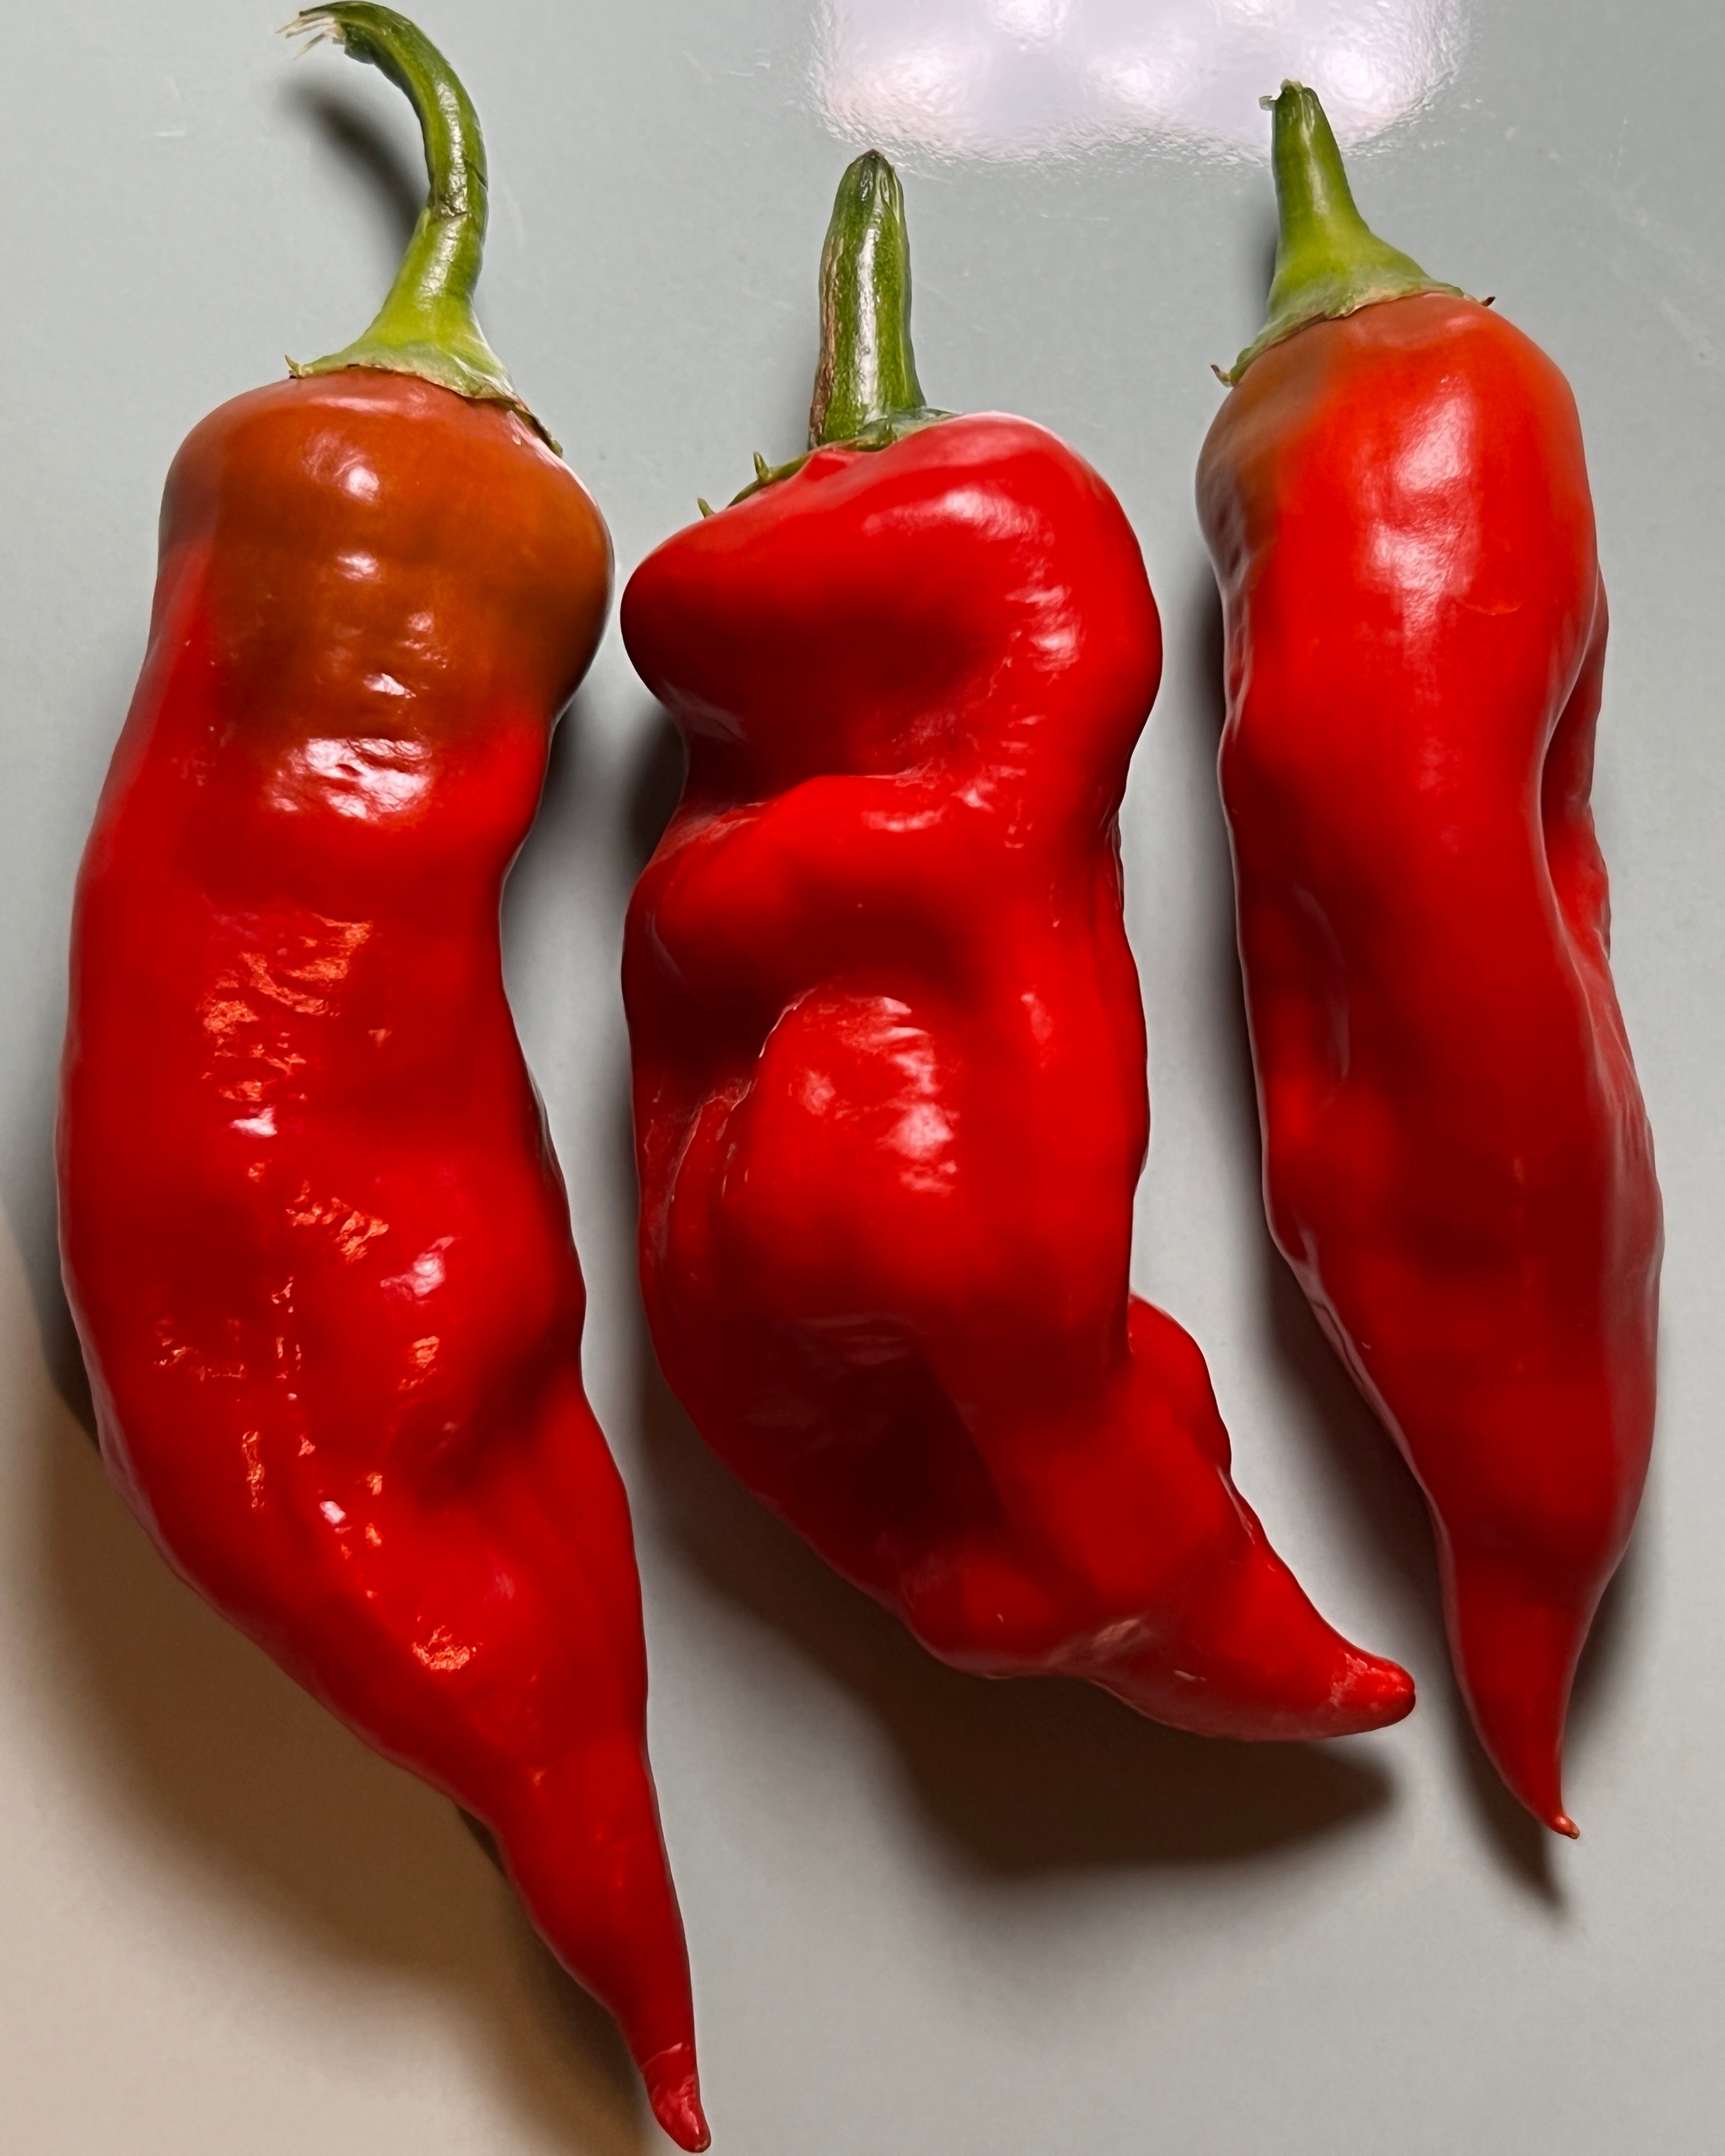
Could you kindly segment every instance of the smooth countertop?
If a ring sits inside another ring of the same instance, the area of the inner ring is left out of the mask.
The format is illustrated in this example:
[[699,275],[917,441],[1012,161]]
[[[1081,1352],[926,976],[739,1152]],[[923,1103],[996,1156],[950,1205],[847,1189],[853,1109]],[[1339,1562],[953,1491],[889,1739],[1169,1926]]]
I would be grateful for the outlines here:
[[[485,124],[495,179],[481,316],[608,516],[624,574],[663,535],[798,445],[814,347],[814,264],[838,172],[856,143],[879,138],[906,175],[916,276],[916,342],[937,403],[1023,411],[1065,434],[1111,478],[1138,529],[1164,615],[1169,660],[1123,824],[1130,918],[1152,1034],[1151,1167],[1140,1197],[1135,1279],[1203,1342],[1244,1488],[1317,1600],[1343,1628],[1415,1671],[1412,1719],[1368,1740],[1251,1751],[1176,1737],[1073,1685],[988,1686],[942,1671],[735,1491],[655,1377],[632,1270],[626,1047],[616,975],[631,878],[667,809],[663,727],[613,629],[563,730],[540,824],[513,879],[506,950],[521,1029],[564,1163],[590,1291],[588,1382],[630,1485],[653,1655],[652,1736],[695,1966],[703,2066],[719,2156],[1698,2156],[1725,2145],[1725,15],[1714,0],[424,0]],[[419,198],[417,144],[405,103],[374,73],[270,35],[283,1],[90,0],[10,11],[0,86],[0,2083],[19,2156],[633,2156],[660,2147],[619,2044],[549,1964],[449,1805],[376,1761],[168,1576],[100,1473],[56,1278],[49,1142],[71,880],[141,649],[162,474],[178,440],[208,408],[362,326]],[[1359,1404],[1268,1245],[1214,766],[1218,614],[1191,505],[1195,458],[1226,362],[1256,328],[1267,275],[1272,196],[1256,94],[1300,73],[1328,89],[1370,221],[1436,274],[1496,300],[1565,368],[1578,393],[1614,615],[1595,794],[1613,879],[1616,974],[1653,1120],[1668,1211],[1662,1399],[1642,1523],[1583,1671],[1565,1791],[1584,1831],[1575,1846],[1543,1835],[1497,1790],[1461,1718],[1443,1650],[1429,1537],[1413,1487]]]

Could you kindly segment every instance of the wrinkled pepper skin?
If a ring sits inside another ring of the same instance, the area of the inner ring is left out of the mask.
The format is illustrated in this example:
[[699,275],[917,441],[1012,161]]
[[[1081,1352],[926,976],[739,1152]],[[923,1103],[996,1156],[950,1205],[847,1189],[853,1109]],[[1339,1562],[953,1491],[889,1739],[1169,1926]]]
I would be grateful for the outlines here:
[[1132,1198],[1148,1142],[1146,1043],[1138,983],[1123,927],[1117,810],[1161,669],[1159,623],[1136,540],[1113,495],[1082,460],[1029,422],[991,415],[942,420],[882,449],[819,447],[799,470],[664,543],[630,579],[621,613],[629,654],[687,741],[687,789],[629,910],[624,985],[634,1049],[642,1285],[661,1367],[703,1435],[747,1486],[947,1663],[992,1676],[1054,1672],[1092,1680],[1148,1715],[1189,1730],[1256,1738],[1330,1736],[1394,1722],[1412,1704],[1405,1673],[1348,1646],[1313,1609],[1230,1481],[1230,1448],[1199,1348],[1175,1322],[1128,1291]]
[[585,490],[518,415],[399,374],[347,371],[239,397],[192,433],[169,475],[150,648],[90,838],[78,889],[59,1146],[64,1260],[110,1474],[171,1565],[368,1743],[448,1794],[489,1826],[533,1921],[566,1966],[616,2013],[655,2092],[688,2126],[694,2104],[690,1983],[644,1745],[646,1669],[627,1500],[580,1382],[583,1295],[562,1185],[505,998],[497,921],[502,880],[536,809],[553,721],[589,661],[608,604],[609,538]]
[[1197,495],[1225,607],[1228,704],[1219,766],[1236,870],[1240,944],[1264,1140],[1264,1186],[1271,1229],[1348,1368],[1414,1471],[1433,1513],[1455,1665],[1481,1738],[1510,1788],[1541,1820],[1573,1834],[1560,1790],[1561,1741],[1572,1679],[1594,1608],[1626,1545],[1646,1470],[1653,1421],[1661,1211],[1651,1137],[1609,968],[1607,880],[1589,807],[1607,624],[1579,418],[1560,372],[1526,336],[1481,304],[1432,290],[1308,325],[1254,358],[1219,413],[1202,454]]
[[503,880],[536,814],[555,720],[590,662],[609,603],[612,549],[601,516],[521,401],[473,312],[489,201],[480,121],[448,61],[407,18],[368,0],[329,0],[285,27],[376,67],[413,102],[424,139],[429,193],[382,309],[356,342],[223,406],[193,431],[168,475],[149,647],[79,878],[58,1143],[63,1265],[110,1475],[170,1565],[366,1741],[453,1798],[484,1825],[534,1922],[562,1964],[617,2015],[665,2128],[687,2150],[708,2144],[696,2083],[689,1971],[645,1750],[646,1677],[639,1592],[625,1493],[581,1385],[584,1293],[562,1181],[504,993],[498,918]]

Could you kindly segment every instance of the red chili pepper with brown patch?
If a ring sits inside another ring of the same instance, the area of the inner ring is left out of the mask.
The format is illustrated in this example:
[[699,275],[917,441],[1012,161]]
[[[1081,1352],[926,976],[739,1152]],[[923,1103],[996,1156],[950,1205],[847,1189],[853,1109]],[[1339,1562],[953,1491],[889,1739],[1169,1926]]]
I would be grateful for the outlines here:
[[1560,1792],[1562,1738],[1572,1679],[1596,1605],[1627,1543],[1645,1476],[1653,1424],[1661,1212],[1649,1129],[1609,971],[1607,881],[1589,806],[1607,624],[1579,424],[1570,389],[1552,362],[1500,316],[1434,281],[1363,224],[1316,96],[1288,84],[1273,108],[1281,237],[1268,329],[1243,356],[1202,454],[1198,501],[1226,608],[1228,699],[1219,775],[1235,851],[1240,948],[1264,1136],[1265,1192],[1271,1230],[1348,1369],[1414,1468],[1433,1512],[1455,1663],[1481,1739],[1512,1790],[1546,1825],[1573,1834]]
[[953,418],[925,406],[911,353],[902,198],[890,165],[870,152],[842,182],[822,267],[823,346],[809,456],[660,547],[630,579],[621,613],[630,655],[688,742],[686,792],[632,900],[624,973],[634,1052],[643,1289],[660,1363],[706,1439],[749,1487],[944,1661],[983,1674],[1084,1676],[1163,1722],[1250,1738],[1329,1736],[1392,1722],[1413,1703],[1406,1674],[1347,1645],[1313,1609],[1230,1479],[1230,1448],[1199,1348],[1173,1319],[1128,1291],[1132,1207],[1148,1137],[1144,1016],[1123,924],[1117,810],[1161,669],[1160,627],[1137,542],[1117,501],[1094,470],[1040,427],[999,414]]
[[485,223],[484,155],[474,112],[448,66],[410,23],[382,7],[336,4],[300,18],[406,89],[424,126],[434,190],[388,302],[357,346],[219,408],[187,439],[168,476],[149,652],[90,839],[78,890],[59,1146],[64,1261],[110,1474],[171,1565],[357,1732],[484,1821],[533,1921],[564,1965],[619,2016],[662,2124],[685,2148],[703,2148],[686,1957],[644,1748],[646,1665],[627,1498],[580,1381],[583,1292],[562,1181],[505,998],[497,921],[502,880],[536,812],[552,724],[593,655],[609,597],[610,542],[593,501],[528,419],[471,316]]

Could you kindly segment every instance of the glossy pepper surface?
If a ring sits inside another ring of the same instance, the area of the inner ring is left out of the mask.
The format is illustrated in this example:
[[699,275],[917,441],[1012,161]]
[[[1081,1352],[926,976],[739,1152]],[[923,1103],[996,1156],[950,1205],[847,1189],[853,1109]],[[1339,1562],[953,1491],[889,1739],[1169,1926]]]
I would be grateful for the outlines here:
[[1341,1734],[1394,1721],[1412,1704],[1405,1674],[1348,1645],[1313,1609],[1230,1480],[1230,1448],[1199,1348],[1173,1320],[1128,1291],[1132,1205],[1148,1135],[1144,1017],[1123,923],[1117,809],[1161,668],[1158,619],[1132,531],[1102,480],[1047,432],[1019,418],[942,416],[925,405],[911,362],[901,194],[890,165],[870,152],[845,176],[822,267],[823,341],[809,455],[661,546],[633,576],[621,611],[629,654],[688,742],[687,789],[629,909],[624,985],[634,1048],[642,1282],[660,1363],[703,1435],[750,1488],[945,1661],[989,1676],[1055,1672],[1092,1680],[1156,1718],[1195,1731],[1272,1738]]
[[218,408],[187,438],[168,475],[149,650],[90,836],[78,890],[59,1143],[63,1255],[110,1475],[172,1566],[353,1729],[484,1821],[533,1921],[564,1965],[618,2015],[663,2124],[685,2148],[703,2147],[685,1949],[644,1745],[646,1680],[639,1589],[624,1490],[582,1389],[583,1295],[562,1181],[505,998],[497,920],[503,877],[536,813],[553,721],[591,659],[608,603],[610,542],[590,498],[526,417],[470,311],[483,226],[483,153],[470,106],[444,63],[404,19],[377,7],[336,6],[300,18],[408,88],[425,125],[434,191],[390,303],[358,346]]
[[1275,156],[1283,228],[1269,332],[1246,352],[1202,454],[1198,501],[1225,603],[1228,701],[1219,772],[1235,860],[1240,946],[1264,1138],[1265,1194],[1271,1230],[1348,1369],[1409,1460],[1430,1500],[1455,1666],[1481,1737],[1510,1788],[1540,1820],[1573,1834],[1560,1790],[1561,1741],[1572,1677],[1596,1604],[1626,1545],[1646,1469],[1653,1419],[1661,1213],[1650,1133],[1609,968],[1607,880],[1589,807],[1607,625],[1580,429],[1572,393],[1553,363],[1500,316],[1432,281],[1363,225],[1316,97],[1291,84],[1275,103]]

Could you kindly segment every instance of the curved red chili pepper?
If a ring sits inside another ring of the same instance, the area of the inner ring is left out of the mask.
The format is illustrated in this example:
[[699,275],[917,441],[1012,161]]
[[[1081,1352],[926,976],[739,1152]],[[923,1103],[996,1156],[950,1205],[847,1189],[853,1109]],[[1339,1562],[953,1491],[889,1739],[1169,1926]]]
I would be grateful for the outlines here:
[[223,406],[192,432],[168,475],[149,651],[91,834],[79,886],[59,1146],[64,1260],[110,1473],[170,1564],[356,1732],[484,1820],[534,1922],[565,1966],[618,2015],[662,2123],[685,2148],[703,2148],[686,1958],[645,1754],[642,1620],[626,1496],[580,1382],[583,1294],[561,1178],[506,1002],[497,927],[501,882],[536,812],[553,721],[592,657],[609,596],[609,537],[588,494],[531,428],[470,314],[485,216],[482,146],[465,93],[427,41],[387,8],[341,4],[300,17],[407,88],[425,126],[434,192],[388,304],[358,346]]
[[984,1674],[1060,1673],[1091,1679],[1147,1714],[1191,1730],[1256,1738],[1323,1737],[1395,1721],[1413,1702],[1405,1673],[1350,1647],[1314,1611],[1229,1479],[1230,1449],[1199,1348],[1172,1319],[1128,1291],[1132,1207],[1148,1134],[1143,1013],[1122,921],[1117,808],[1161,668],[1158,621],[1135,537],[1106,484],[1052,435],[1019,418],[931,413],[913,372],[901,200],[891,167],[870,152],[842,183],[823,267],[824,341],[809,457],[651,554],[629,583],[621,615],[630,655],[687,737],[691,772],[681,805],[633,897],[624,959],[642,1197],[640,1265],[653,1336],[665,1374],[707,1440],[747,1485],[944,1661]]
[[1432,280],[1363,227],[1316,97],[1290,84],[1274,107],[1282,234],[1269,331],[1245,354],[1202,454],[1198,498],[1228,618],[1228,708],[1219,775],[1234,844],[1241,952],[1264,1132],[1266,1198],[1272,1231],[1349,1370],[1412,1465],[1432,1507],[1455,1662],[1481,1738],[1511,1789],[1548,1825],[1573,1834],[1560,1793],[1561,1741],[1572,1677],[1596,1604],[1625,1547],[1645,1473],[1653,1419],[1661,1209],[1648,1127],[1609,971],[1607,881],[1588,805],[1607,624],[1579,427],[1570,390],[1553,363],[1502,318]]

